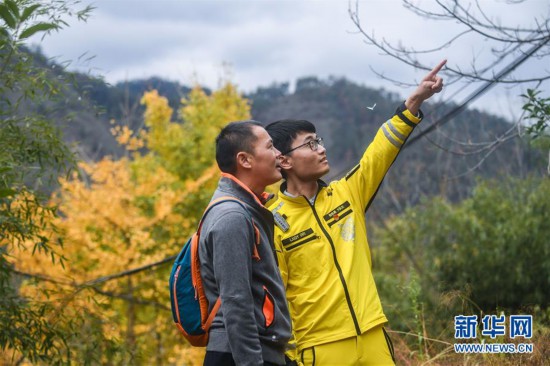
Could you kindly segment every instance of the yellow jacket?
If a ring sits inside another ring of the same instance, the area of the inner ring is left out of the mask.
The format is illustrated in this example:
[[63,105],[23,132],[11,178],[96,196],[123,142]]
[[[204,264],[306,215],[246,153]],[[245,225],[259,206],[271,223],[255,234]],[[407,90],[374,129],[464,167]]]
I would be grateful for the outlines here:
[[371,270],[371,256],[366,234],[365,212],[373,199],[385,175],[397,156],[406,139],[423,116],[415,117],[402,105],[393,117],[382,125],[360,161],[345,177],[328,185],[319,180],[319,190],[313,204],[303,196],[293,198],[283,194],[286,187],[284,182],[276,200],[268,204],[275,217],[275,247],[290,309],[297,351],[317,345],[359,335],[386,321]]

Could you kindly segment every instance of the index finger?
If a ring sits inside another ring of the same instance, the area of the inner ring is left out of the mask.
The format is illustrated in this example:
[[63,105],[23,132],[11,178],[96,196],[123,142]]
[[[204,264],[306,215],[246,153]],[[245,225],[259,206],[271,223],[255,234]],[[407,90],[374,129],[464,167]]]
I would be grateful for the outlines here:
[[428,75],[431,76],[433,76],[437,74],[443,67],[446,64],[447,60],[448,59],[444,59],[435,67],[430,71]]

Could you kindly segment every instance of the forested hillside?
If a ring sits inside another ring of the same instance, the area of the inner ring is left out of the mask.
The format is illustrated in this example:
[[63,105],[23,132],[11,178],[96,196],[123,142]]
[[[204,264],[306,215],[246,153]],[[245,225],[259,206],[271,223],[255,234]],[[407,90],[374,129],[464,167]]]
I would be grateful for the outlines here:
[[[405,148],[396,161],[385,181],[371,211],[377,217],[402,211],[406,207],[418,203],[421,197],[442,194],[455,202],[468,197],[478,177],[493,178],[504,176],[526,177],[530,172],[541,172],[546,164],[539,150],[532,149],[527,141],[519,137],[510,138],[511,121],[475,110],[465,110],[445,125]],[[288,82],[271,84],[244,96],[251,102],[251,117],[263,123],[286,118],[308,119],[316,124],[319,133],[325,140],[332,169],[326,180],[339,178],[355,165],[381,124],[391,116],[404,97],[394,91],[370,88],[342,78],[331,78],[324,80],[314,77],[305,77],[296,81],[295,90],[291,91]],[[136,130],[143,126],[143,106],[138,102],[145,91],[155,89],[168,100],[176,118],[182,100],[189,92],[189,88],[178,83],[155,78],[144,80],[135,80],[109,85],[101,80],[76,74],[78,93],[86,99],[84,116],[89,116],[93,109],[95,118],[82,120],[78,116],[73,123],[65,127],[66,138],[70,141],[77,141],[87,157],[96,160],[107,154],[119,155],[123,153],[109,133],[110,119]],[[425,104],[422,108],[426,117],[411,139],[437,119],[456,106],[451,102],[439,105]],[[372,110],[365,108],[375,103],[376,107]]]

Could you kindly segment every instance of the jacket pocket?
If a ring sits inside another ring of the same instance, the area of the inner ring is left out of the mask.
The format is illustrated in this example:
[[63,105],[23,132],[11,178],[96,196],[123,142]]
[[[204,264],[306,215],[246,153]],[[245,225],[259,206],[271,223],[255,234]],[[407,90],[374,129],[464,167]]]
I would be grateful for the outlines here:
[[256,261],[260,261],[261,259],[260,255],[259,254],[258,247],[260,244],[260,231],[259,229],[253,221],[254,234],[255,240],[253,248],[253,253],[252,258],[256,260]]
[[264,297],[263,302],[262,311],[264,318],[264,326],[266,329],[273,324],[275,315],[275,306],[274,301],[272,296],[267,289],[266,286],[263,286],[264,292]]
[[351,205],[349,201],[346,201],[341,204],[323,216],[323,220],[324,219],[329,228],[336,224],[341,220],[353,212]]
[[294,235],[283,239],[282,241],[283,247],[285,251],[290,251],[315,240],[321,238],[310,228]]

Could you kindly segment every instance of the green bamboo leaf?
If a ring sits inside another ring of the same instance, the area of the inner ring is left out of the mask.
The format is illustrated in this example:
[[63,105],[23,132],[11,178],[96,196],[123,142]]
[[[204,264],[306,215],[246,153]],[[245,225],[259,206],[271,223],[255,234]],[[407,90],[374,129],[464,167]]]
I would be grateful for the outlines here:
[[57,29],[58,27],[57,25],[50,23],[39,23],[25,29],[21,33],[19,37],[20,39],[24,39],[29,37],[33,35],[38,32],[45,32],[53,29]]
[[5,0],[5,3],[11,11],[15,18],[18,19],[19,19],[19,14],[20,16],[18,5],[12,0]]
[[20,20],[22,22],[26,21],[34,12],[36,10],[42,5],[39,4],[34,4],[24,9]]
[[7,6],[3,4],[0,4],[0,16],[9,27],[13,29],[16,27],[16,21],[11,12]]

